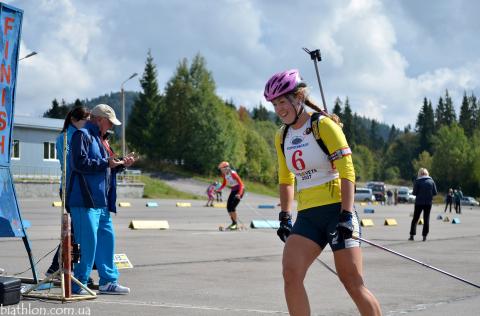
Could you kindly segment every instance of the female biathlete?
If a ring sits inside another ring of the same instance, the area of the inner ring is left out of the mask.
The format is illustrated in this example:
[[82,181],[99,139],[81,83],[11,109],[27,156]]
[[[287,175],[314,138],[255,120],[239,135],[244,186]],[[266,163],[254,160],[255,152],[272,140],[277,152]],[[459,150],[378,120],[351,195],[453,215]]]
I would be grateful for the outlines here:
[[244,186],[242,181],[237,172],[231,169],[229,162],[223,161],[217,166],[220,171],[223,179],[222,185],[216,190],[219,192],[226,186],[231,187],[231,192],[228,199],[227,204],[227,210],[232,221],[231,225],[226,228],[232,230],[237,230],[237,219],[236,208],[244,194]]
[[[360,231],[357,214],[353,209],[355,174],[349,147],[337,117],[331,117],[312,102],[308,97],[305,84],[300,77],[298,70],[289,70],[274,75],[266,84],[264,94],[266,100],[272,102],[276,113],[284,124],[276,135],[275,144],[278,158],[281,211],[279,215],[280,225],[277,234],[285,243],[283,255],[283,274],[285,295],[290,315],[310,315],[310,308],[308,299],[303,283],[307,270],[328,243],[332,248],[337,275],[362,315],[381,315],[381,310],[377,300],[364,284],[362,274],[362,255],[359,241],[351,237],[360,235]],[[294,197],[294,184],[296,180],[298,195],[298,218],[292,228],[291,210]],[[305,109],[305,104],[320,114],[317,119],[312,119]]]

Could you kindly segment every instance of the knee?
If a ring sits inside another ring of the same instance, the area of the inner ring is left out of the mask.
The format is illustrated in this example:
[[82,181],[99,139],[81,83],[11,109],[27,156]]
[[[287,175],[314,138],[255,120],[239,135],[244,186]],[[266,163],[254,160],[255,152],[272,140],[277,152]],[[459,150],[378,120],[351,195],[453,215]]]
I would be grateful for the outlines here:
[[357,275],[358,276],[339,276],[339,278],[345,288],[350,295],[353,296],[361,292],[361,291],[364,286],[363,278],[361,276]]
[[283,270],[282,272],[285,285],[303,283],[304,278],[305,276],[305,272],[298,268],[294,266],[284,262],[283,266]]

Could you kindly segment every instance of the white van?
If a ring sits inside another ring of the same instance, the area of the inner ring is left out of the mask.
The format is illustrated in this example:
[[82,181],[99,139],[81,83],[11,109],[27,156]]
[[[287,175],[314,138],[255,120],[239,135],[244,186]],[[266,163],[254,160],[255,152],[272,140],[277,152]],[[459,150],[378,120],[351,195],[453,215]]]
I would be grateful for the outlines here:
[[356,188],[354,198],[355,201],[368,202],[373,202],[375,201],[375,197],[372,192],[372,189],[368,188]]

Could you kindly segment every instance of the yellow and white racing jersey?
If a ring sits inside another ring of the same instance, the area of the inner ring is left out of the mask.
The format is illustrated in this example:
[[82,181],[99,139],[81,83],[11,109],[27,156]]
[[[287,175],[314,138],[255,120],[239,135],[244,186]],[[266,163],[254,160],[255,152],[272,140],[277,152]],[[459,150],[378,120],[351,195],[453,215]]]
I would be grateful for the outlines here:
[[275,139],[279,169],[278,173],[279,183],[293,185],[296,179],[298,198],[298,211],[318,206],[341,202],[340,178],[344,178],[354,183],[356,178],[349,147],[341,127],[328,117],[321,116],[314,124],[318,124],[319,133],[330,154],[337,153],[336,159],[331,162],[318,144],[313,133],[310,119],[299,129],[288,128],[284,143],[284,156],[281,149],[282,127],[277,133]]

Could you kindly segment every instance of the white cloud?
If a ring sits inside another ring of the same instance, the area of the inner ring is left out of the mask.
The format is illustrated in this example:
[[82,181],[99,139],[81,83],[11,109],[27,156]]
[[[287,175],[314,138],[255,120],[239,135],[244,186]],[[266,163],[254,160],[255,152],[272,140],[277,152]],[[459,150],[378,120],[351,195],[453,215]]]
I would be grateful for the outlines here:
[[[17,113],[38,115],[47,110],[53,98],[63,98],[72,101],[76,98],[90,98],[119,89],[119,84],[133,72],[142,73],[147,51],[151,49],[158,71],[160,89],[171,78],[180,60],[185,57],[191,60],[198,52],[204,56],[216,82],[218,93],[225,99],[233,99],[237,104],[252,107],[263,101],[263,85],[271,74],[288,68],[299,68],[306,81],[310,83],[313,96],[320,101],[316,79],[311,59],[300,48],[321,49],[323,60],[319,65],[327,101],[332,105],[335,98],[348,96],[353,110],[360,114],[400,126],[414,123],[424,96],[431,98],[433,103],[448,89],[458,106],[464,89],[478,92],[480,84],[478,77],[480,60],[474,53],[479,46],[474,40],[479,25],[474,14],[460,15],[450,11],[456,5],[447,1],[435,1],[437,10],[426,10],[433,4],[430,0],[420,3],[412,1],[389,3],[380,0],[304,1],[300,5],[289,2],[257,0],[152,1],[142,0],[137,1],[47,0],[28,2],[19,0],[8,2],[24,9],[22,52],[39,51],[38,55],[20,63],[17,99]],[[469,2],[461,1],[462,10],[476,12]],[[127,89],[140,89],[137,80],[128,83]],[[444,53],[449,46],[448,59]],[[472,37],[472,41],[466,41],[467,35]],[[430,23],[443,20],[447,23]]]

